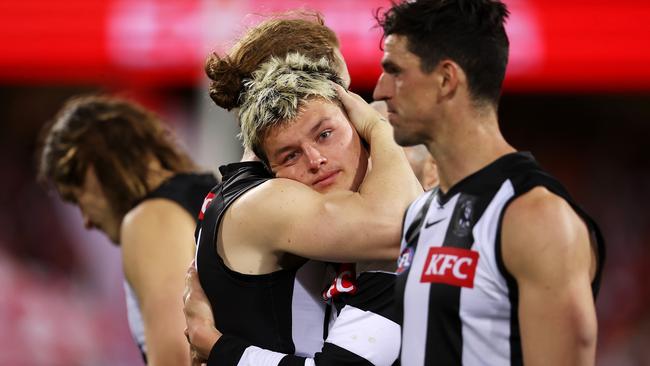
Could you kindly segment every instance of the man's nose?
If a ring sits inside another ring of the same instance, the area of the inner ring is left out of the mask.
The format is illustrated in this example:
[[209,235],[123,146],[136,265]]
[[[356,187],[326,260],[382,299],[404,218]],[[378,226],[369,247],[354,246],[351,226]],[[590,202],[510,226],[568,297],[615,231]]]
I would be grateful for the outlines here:
[[380,100],[384,100],[388,99],[392,97],[392,93],[390,83],[390,76],[383,72],[379,77],[376,85],[373,92],[373,99],[378,101]]
[[304,148],[305,150],[305,154],[307,158],[309,163],[309,167],[311,171],[317,170],[323,165],[327,162],[327,158],[323,155],[319,149],[311,145],[309,145]]

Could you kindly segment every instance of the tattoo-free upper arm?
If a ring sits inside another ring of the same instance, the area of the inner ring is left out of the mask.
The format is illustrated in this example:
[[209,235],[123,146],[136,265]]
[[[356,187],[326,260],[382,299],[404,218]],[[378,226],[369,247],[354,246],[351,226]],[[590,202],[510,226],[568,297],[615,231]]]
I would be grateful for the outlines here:
[[274,179],[247,193],[234,204],[229,213],[230,224],[239,227],[256,228],[246,233],[248,240],[281,252],[286,252],[309,258],[339,262],[360,260],[393,259],[398,256],[402,212],[387,212],[377,209],[357,192],[344,191],[321,194],[300,183],[285,179]]
[[157,199],[145,201],[129,213],[123,221],[121,235],[122,255],[125,274],[138,299],[144,325],[148,364],[156,366],[161,365],[189,365],[189,349],[183,331],[185,326],[182,298],[184,287],[184,277],[187,267],[193,258],[194,252],[193,233],[195,225],[193,218],[182,208],[168,200]]
[[519,294],[519,307],[518,312],[524,361],[528,365],[590,365],[594,363],[597,327],[594,302],[591,290],[592,271],[594,258],[585,224],[566,201],[543,188],[538,187],[516,199],[507,209],[504,217],[502,231],[502,247],[503,259],[507,269],[516,278]]

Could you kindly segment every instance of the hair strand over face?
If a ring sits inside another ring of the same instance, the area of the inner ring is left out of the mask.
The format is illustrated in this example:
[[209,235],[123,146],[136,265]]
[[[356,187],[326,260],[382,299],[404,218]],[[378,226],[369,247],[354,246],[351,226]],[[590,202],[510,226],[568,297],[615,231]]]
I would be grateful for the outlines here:
[[51,181],[60,193],[64,187],[82,187],[88,167],[92,165],[112,207],[118,215],[123,215],[129,210],[153,188],[146,185],[150,159],[157,159],[162,168],[174,172],[190,172],[198,169],[187,154],[179,149],[174,137],[165,127],[158,117],[136,104],[122,99],[100,96],[84,96],[71,99],[62,108],[54,120],[43,128],[38,157],[38,178],[43,185]]

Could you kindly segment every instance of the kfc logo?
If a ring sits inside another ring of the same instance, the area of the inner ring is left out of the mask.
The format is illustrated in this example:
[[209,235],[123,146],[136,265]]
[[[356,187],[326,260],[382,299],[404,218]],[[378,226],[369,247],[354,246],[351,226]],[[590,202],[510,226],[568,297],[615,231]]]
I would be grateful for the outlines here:
[[473,288],[474,284],[474,278],[479,256],[478,252],[465,249],[450,247],[431,247],[428,253],[421,277],[421,282],[436,283],[443,283],[455,286]]
[[204,199],[198,218],[199,220],[203,220],[207,208],[212,201],[216,195],[215,193],[211,192],[209,193],[208,193]]

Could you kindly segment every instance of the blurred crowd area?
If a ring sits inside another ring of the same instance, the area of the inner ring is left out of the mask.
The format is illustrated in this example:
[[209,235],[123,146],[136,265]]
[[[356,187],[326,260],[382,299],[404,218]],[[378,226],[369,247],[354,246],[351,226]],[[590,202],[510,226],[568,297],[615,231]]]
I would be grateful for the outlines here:
[[[77,208],[60,202],[55,195],[37,184],[34,175],[34,145],[40,128],[69,96],[98,90],[88,88],[0,87],[0,168],[3,186],[0,194],[0,365],[117,365],[142,363],[128,330],[125,312],[119,252],[101,233],[85,231]],[[564,182],[576,199],[600,224],[607,242],[608,257],[597,305],[599,329],[598,366],[650,365],[650,244],[650,231],[645,210],[650,204],[650,159],[645,142],[650,133],[650,95],[605,95],[511,94],[505,93],[499,112],[504,135],[519,149],[532,151],[542,165]],[[161,114],[197,159],[210,162],[205,168],[214,170],[224,160],[216,156],[202,156],[195,141],[218,141],[218,135],[202,140],[198,136],[207,133],[196,120],[203,96],[201,90],[180,89],[163,92],[135,93],[133,97]],[[216,116],[212,124],[230,123]],[[371,91],[360,90],[367,99]]]

